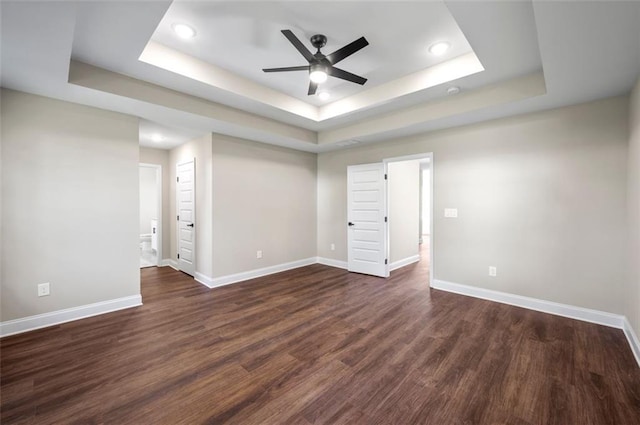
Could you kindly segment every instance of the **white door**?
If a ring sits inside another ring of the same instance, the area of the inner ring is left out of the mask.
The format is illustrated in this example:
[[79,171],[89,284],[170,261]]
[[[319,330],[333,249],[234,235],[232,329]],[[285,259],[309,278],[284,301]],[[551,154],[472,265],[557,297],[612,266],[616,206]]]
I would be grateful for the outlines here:
[[177,201],[178,245],[178,269],[192,276],[195,272],[195,165],[195,159],[177,164],[177,192],[176,197]]
[[383,162],[374,164],[348,166],[348,267],[349,271],[384,277],[388,277],[386,253],[386,192],[385,169]]

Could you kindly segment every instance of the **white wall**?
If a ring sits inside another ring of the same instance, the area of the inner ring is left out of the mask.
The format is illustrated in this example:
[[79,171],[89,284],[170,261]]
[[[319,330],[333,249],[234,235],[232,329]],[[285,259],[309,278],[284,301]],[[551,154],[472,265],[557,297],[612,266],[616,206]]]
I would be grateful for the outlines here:
[[640,337],[640,78],[632,91],[630,114],[630,129],[628,163],[628,215],[629,237],[629,273],[625,296],[625,313],[636,334]]
[[139,162],[143,163],[160,165],[162,170],[162,248],[162,254],[165,259],[171,258],[172,254],[171,245],[171,235],[170,230],[172,214],[170,208],[170,175],[169,150],[157,149],[145,147],[139,147]]
[[[2,230],[2,317],[4,321],[140,294],[139,268],[138,169],[138,119],[130,116],[14,91],[1,89]],[[37,298],[37,283],[51,282],[51,296]]]
[[207,134],[171,150],[169,155],[170,163],[170,213],[169,217],[170,225],[170,253],[163,256],[177,260],[176,193],[176,168],[178,163],[195,159],[195,191],[196,195],[195,222],[196,253],[195,264],[195,271],[210,277],[213,269],[212,226],[213,217],[212,184],[212,134]]
[[414,160],[408,161],[390,162],[387,167],[388,181],[388,204],[389,236],[389,255],[391,264],[419,255],[420,199],[420,160]]
[[[628,123],[628,97],[625,96],[441,131],[344,150],[319,154],[318,162],[318,256],[346,261],[346,166],[379,161],[385,158],[430,152],[434,153],[434,271],[437,279],[622,314],[626,234],[626,207]],[[443,219],[444,207],[458,208],[459,219]],[[497,266],[498,277],[488,277],[488,265]],[[337,243],[335,252],[328,249],[332,242]]]
[[[218,277],[290,262],[316,256],[316,155],[245,140],[213,134],[213,243],[214,277]],[[261,259],[256,258],[256,250],[264,251]]]
[[143,235],[147,235],[151,234],[151,219],[158,219],[158,191],[156,179],[157,169],[150,167],[140,166],[139,169],[139,200],[140,234]]

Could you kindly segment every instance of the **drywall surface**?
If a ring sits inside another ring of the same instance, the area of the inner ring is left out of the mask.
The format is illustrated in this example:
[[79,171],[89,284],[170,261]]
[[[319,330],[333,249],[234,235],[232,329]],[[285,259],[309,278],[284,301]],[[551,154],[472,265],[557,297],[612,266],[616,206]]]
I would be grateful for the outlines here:
[[[316,256],[316,155],[225,136],[213,134],[213,278],[290,262]],[[262,259],[256,256],[258,250],[262,251]]]
[[172,215],[170,212],[170,174],[169,151],[167,150],[144,147],[139,147],[139,159],[140,163],[153,164],[160,165],[162,170],[162,240],[162,253],[164,258],[171,258],[171,243],[170,223]]
[[139,168],[139,181],[140,187],[139,192],[140,214],[140,229],[139,233],[142,235],[147,235],[151,234],[151,219],[158,219],[158,194],[156,178],[156,169],[154,168],[141,166]]
[[431,231],[430,229],[431,223],[430,196],[431,188],[430,173],[430,169],[429,165],[423,165],[421,168],[422,181],[421,188],[421,200],[422,204],[421,213],[421,235],[429,235]]
[[[139,260],[138,169],[138,120],[134,117],[15,91],[1,89],[2,224],[2,321],[10,320],[140,294]],[[50,282],[51,294],[45,297],[37,297],[37,284]]]
[[[348,165],[371,163],[398,156],[434,152],[434,228],[432,232],[435,278],[442,280],[622,314],[624,272],[626,265],[627,176],[628,100],[626,96],[493,121],[338,151],[318,154],[318,256],[346,261],[346,170]],[[443,218],[443,208],[458,208],[458,219]],[[488,277],[488,266],[497,266],[497,277]],[[331,242],[336,244],[336,251],[329,250]]]
[[395,262],[417,256],[419,252],[420,212],[420,160],[415,160],[408,161],[390,162],[387,167],[388,181],[388,211],[389,233],[389,260],[391,264]]

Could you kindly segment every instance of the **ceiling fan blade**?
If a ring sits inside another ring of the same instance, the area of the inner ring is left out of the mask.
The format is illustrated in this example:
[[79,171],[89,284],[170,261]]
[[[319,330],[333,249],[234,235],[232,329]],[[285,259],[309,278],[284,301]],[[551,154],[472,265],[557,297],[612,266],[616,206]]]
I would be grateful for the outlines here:
[[362,37],[326,56],[326,58],[331,64],[335,64],[365,47],[369,44],[365,37]]
[[276,72],[297,71],[306,71],[310,70],[308,65],[306,66],[299,66],[289,67],[273,68],[263,69],[264,72]]
[[285,36],[294,46],[305,58],[308,62],[312,62],[314,60],[314,56],[293,33],[292,31],[288,30],[280,30]]
[[349,72],[343,70],[335,67],[329,67],[328,74],[334,77],[349,81],[355,83],[362,85],[366,83],[367,79]]
[[317,90],[318,84],[312,81],[310,81],[308,92],[308,95],[315,95],[315,94]]

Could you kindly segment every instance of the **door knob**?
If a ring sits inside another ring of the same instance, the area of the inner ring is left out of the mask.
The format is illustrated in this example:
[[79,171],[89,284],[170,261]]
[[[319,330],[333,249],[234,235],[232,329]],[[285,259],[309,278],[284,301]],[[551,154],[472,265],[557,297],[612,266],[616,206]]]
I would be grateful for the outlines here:
[[351,222],[348,222],[348,226],[354,226],[355,224]]
[[194,227],[194,224],[192,223],[185,225],[188,227]]

